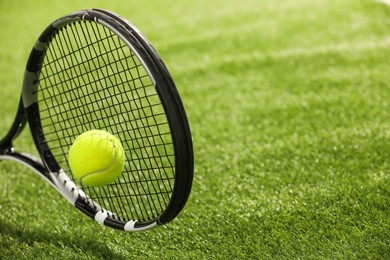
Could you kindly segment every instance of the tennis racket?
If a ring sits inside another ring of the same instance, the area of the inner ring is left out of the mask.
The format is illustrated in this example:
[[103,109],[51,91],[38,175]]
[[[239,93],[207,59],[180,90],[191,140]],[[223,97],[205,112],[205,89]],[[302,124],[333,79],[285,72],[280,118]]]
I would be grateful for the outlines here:
[[[90,9],[75,12],[56,20],[45,29],[36,42],[32,50],[27,63],[19,106],[14,122],[6,135],[0,141],[0,160],[14,160],[27,166],[38,173],[78,209],[101,224],[124,231],[137,231],[149,229],[169,222],[176,217],[185,205],[190,193],[193,176],[193,151],[190,131],[185,111],[174,83],[162,60],[144,36],[130,23],[116,14],[100,9]],[[121,176],[114,182],[101,187],[92,187],[85,185],[74,177],[68,163],[68,152],[74,140],[82,133],[93,129],[104,130],[116,136],[122,143],[125,153],[125,165]],[[13,146],[13,141],[22,131],[28,123],[40,159],[28,154],[18,152]]]

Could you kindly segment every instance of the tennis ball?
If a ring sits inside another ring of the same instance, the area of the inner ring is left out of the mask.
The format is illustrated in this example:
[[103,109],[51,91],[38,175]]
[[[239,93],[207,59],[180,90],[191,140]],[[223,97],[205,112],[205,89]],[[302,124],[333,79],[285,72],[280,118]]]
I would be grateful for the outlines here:
[[92,130],[84,133],[77,137],[70,149],[68,159],[69,165],[74,177],[80,180],[84,184],[97,187],[106,185],[117,179],[120,175],[124,167],[125,157],[123,148],[119,140],[114,136],[106,131],[96,130]]

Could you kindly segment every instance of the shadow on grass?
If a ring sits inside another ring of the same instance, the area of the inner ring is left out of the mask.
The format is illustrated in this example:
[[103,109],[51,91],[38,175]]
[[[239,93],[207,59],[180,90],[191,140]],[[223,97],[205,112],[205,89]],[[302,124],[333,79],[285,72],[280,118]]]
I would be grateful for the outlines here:
[[16,241],[21,244],[26,244],[33,247],[35,243],[41,243],[59,248],[66,248],[72,250],[76,254],[81,251],[88,255],[105,259],[125,259],[123,256],[113,253],[107,245],[98,242],[92,238],[86,240],[84,236],[81,237],[76,234],[66,233],[60,234],[44,230],[45,229],[28,230],[21,227],[7,223],[0,219],[0,237],[2,235],[7,236],[12,238]]

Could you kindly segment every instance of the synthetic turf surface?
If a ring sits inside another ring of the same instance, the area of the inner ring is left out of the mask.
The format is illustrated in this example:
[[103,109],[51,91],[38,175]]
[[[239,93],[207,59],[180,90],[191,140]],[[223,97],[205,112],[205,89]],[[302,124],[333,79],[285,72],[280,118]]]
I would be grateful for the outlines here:
[[[0,255],[5,258],[27,259],[60,257],[66,259],[94,258],[133,259],[143,258],[162,259],[243,259],[248,258],[373,259],[390,258],[390,164],[390,8],[373,0],[292,1],[234,0],[186,1],[87,1],[22,1],[1,1],[0,80],[1,91],[0,136],[4,135],[12,122],[18,101],[25,64],[33,43],[46,25],[59,16],[87,7],[105,8],[121,14],[137,26],[153,44],[165,61],[177,84],[190,120],[195,150],[195,174],[193,190],[189,201],[183,212],[170,224],[148,232],[128,234],[108,229],[98,225],[77,211],[31,170],[12,162],[0,162]],[[34,148],[27,130],[14,145],[32,153]]]

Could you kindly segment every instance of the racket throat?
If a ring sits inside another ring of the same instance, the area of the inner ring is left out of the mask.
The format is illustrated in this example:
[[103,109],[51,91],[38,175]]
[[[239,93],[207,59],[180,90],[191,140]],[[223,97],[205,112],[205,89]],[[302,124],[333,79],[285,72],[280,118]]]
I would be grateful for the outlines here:
[[27,118],[24,110],[22,98],[21,98],[19,102],[18,110],[13,123],[7,134],[0,141],[0,152],[1,154],[6,151],[9,150],[9,152],[12,152],[13,147],[12,146],[12,141],[21,133],[25,126],[27,122]]

